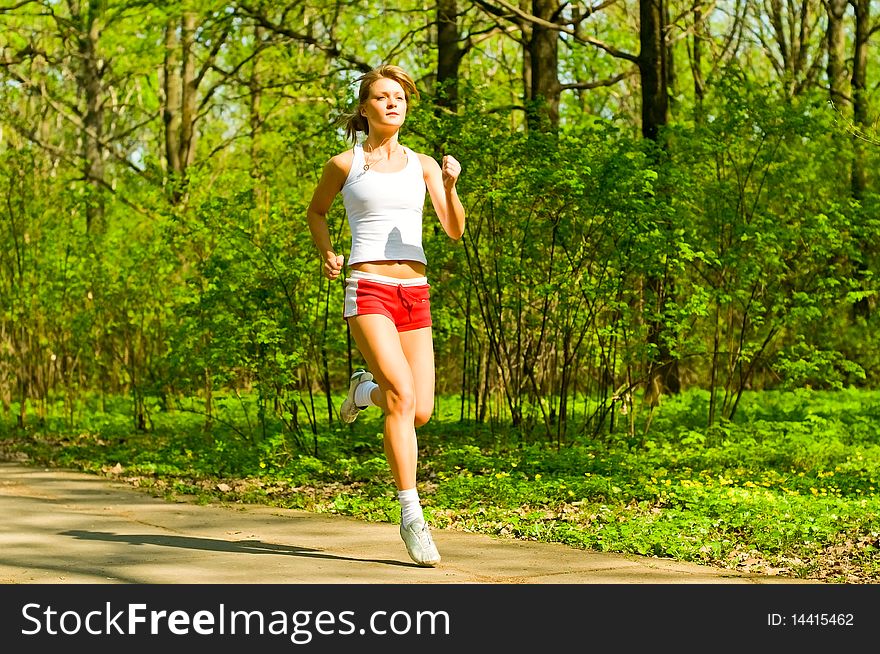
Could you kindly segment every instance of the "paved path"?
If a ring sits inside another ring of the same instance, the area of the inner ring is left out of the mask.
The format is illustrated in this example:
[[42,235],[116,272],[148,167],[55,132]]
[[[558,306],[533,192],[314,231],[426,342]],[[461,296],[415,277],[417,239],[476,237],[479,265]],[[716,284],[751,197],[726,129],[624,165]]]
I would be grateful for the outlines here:
[[162,500],[122,483],[94,475],[0,462],[0,583],[5,584],[158,584],[179,583],[258,584],[262,583],[375,584],[441,583],[524,584],[764,584],[801,583],[787,578],[741,574],[728,570],[664,560],[585,551],[561,545],[518,541],[450,530],[433,530],[443,561],[434,569],[419,568],[409,561],[395,525],[363,522],[351,518],[251,505],[203,505]]

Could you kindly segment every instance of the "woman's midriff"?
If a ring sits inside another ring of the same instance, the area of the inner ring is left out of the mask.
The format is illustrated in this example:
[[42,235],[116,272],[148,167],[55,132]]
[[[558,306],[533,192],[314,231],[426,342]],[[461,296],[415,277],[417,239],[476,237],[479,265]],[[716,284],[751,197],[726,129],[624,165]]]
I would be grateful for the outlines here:
[[424,277],[426,268],[421,262],[404,260],[405,261],[377,261],[357,263],[352,265],[351,269],[363,272],[376,274],[399,279],[409,279],[413,278]]

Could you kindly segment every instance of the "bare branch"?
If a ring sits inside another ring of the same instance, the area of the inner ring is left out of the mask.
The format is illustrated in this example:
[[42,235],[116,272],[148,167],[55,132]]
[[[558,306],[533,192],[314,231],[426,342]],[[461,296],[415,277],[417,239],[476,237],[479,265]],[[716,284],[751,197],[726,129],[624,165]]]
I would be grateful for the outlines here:
[[[492,0],[511,13],[527,23],[563,33],[570,36],[579,43],[590,45],[600,49],[614,57],[638,63],[638,55],[626,52],[597,39],[579,34],[576,30],[559,23],[551,22],[538,17],[510,4],[504,0]],[[508,18],[508,15],[483,0],[475,0],[481,7],[497,16]]]
[[0,7],[0,14],[9,13],[13,12],[21,8],[30,4],[40,4],[35,0],[23,0],[17,4],[6,7]]
[[626,78],[631,77],[637,74],[637,70],[633,70],[602,80],[597,80],[586,82],[569,83],[560,85],[560,89],[565,90],[587,90],[602,87],[611,86]]
[[[7,121],[14,131],[43,150],[51,154],[75,169],[79,165],[79,161],[71,156],[67,150],[42,141],[34,134],[33,130],[27,129],[13,121]],[[155,214],[129,200],[122,194],[117,192],[113,185],[101,178],[83,176],[80,181],[97,183],[110,192],[123,203],[142,215],[149,218],[155,218]],[[135,166],[134,170],[139,171]]]
[[368,72],[373,68],[369,64],[342,52],[337,45],[324,43],[310,36],[273,22],[261,11],[257,10],[245,3],[239,3],[238,7],[243,11],[242,16],[252,19],[258,24],[271,32],[285,36],[293,40],[313,46],[325,53],[330,58],[335,58],[349,63],[362,72]]

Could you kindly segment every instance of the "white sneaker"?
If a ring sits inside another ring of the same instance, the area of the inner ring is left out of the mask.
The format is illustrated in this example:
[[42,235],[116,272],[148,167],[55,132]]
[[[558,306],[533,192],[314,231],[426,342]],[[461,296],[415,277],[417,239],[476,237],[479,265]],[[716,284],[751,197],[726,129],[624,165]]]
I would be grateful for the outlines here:
[[352,375],[350,379],[350,385],[348,394],[346,398],[342,403],[340,407],[340,416],[344,423],[351,423],[356,419],[361,410],[367,407],[359,407],[355,402],[355,389],[362,383],[373,380],[372,374],[367,371],[362,369],[357,369]]
[[430,567],[434,566],[440,562],[441,558],[435,545],[428,527],[424,521],[416,521],[405,528],[402,524],[399,531],[406,546],[409,555],[419,566]]

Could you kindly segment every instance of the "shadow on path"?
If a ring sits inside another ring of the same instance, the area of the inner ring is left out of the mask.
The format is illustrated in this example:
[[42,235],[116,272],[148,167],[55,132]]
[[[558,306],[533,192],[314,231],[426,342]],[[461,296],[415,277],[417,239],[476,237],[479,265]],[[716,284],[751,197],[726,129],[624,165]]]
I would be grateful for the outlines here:
[[72,530],[59,533],[76,539],[126,543],[133,545],[154,545],[187,549],[244,554],[272,554],[331,560],[336,560],[380,564],[405,567],[419,567],[414,563],[410,563],[392,560],[364,559],[327,554],[315,549],[271,543],[265,543],[259,540],[247,540],[231,541],[183,536],[143,534],[116,534],[105,532]]

